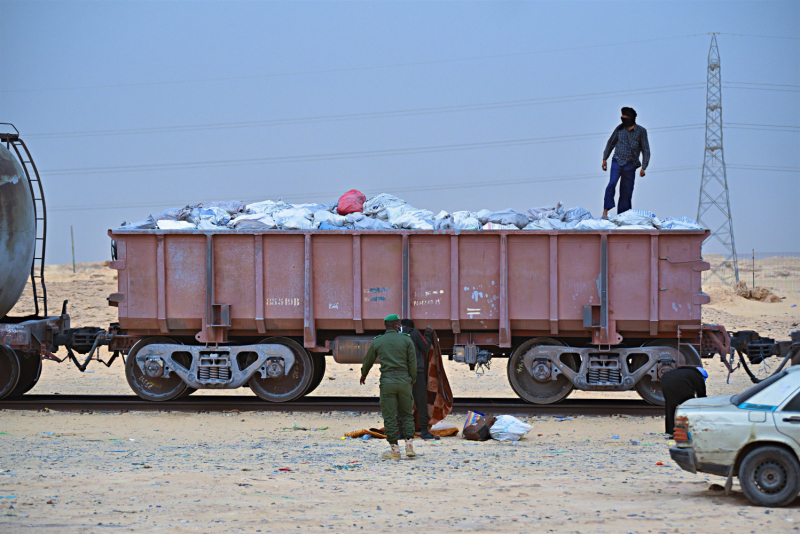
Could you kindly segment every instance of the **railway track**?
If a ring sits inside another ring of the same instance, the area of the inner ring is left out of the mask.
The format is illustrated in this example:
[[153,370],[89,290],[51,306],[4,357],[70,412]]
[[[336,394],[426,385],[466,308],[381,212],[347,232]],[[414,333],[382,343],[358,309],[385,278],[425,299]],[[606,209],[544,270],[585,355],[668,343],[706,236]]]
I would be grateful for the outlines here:
[[[331,411],[350,412],[380,412],[378,397],[307,397],[294,402],[270,403],[255,397],[243,396],[197,395],[163,403],[145,401],[134,395],[26,395],[18,398],[0,401],[0,410],[39,410],[108,412],[141,411],[218,412],[231,411],[327,412]],[[454,401],[453,413],[463,413],[470,410],[493,414],[576,415],[608,416],[620,414],[646,416],[664,415],[664,407],[652,405],[640,400],[592,399],[568,399],[555,404],[545,405],[528,404],[518,399],[508,398],[459,398]]]

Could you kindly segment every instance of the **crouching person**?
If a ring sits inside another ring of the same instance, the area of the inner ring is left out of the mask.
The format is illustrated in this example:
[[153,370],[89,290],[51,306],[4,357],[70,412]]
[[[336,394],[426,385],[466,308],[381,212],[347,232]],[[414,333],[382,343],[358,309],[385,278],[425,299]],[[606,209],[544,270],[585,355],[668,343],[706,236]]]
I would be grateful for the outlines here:
[[417,456],[413,449],[414,428],[412,387],[417,376],[417,362],[414,344],[409,336],[400,333],[401,321],[395,313],[385,318],[386,332],[375,339],[366,356],[362,366],[360,384],[364,385],[367,376],[376,359],[380,359],[380,403],[387,440],[392,448],[381,456],[385,459],[400,460],[401,455],[398,443],[398,415],[402,426],[406,447],[406,456],[411,457]]
[[665,432],[672,437],[674,431],[675,413],[678,406],[689,399],[706,397],[706,388],[705,384],[708,374],[704,367],[682,366],[664,374],[661,378],[661,386],[665,401]]

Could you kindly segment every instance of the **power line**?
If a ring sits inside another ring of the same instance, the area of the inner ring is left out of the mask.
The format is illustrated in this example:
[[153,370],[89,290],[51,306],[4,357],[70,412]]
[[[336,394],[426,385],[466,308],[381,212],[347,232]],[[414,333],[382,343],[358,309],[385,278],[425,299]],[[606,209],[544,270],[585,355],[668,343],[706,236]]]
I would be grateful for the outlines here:
[[580,94],[557,97],[542,97],[535,99],[516,100],[448,106],[333,115],[328,115],[267,120],[200,124],[190,125],[108,130],[61,132],[27,134],[25,138],[41,138],[110,136],[157,133],[170,133],[192,131],[246,128],[352,120],[388,118],[468,111],[475,111],[580,101],[625,96],[668,93],[704,88],[704,82],[695,84],[682,84],[627,90]]
[[800,40],[800,38],[796,37],[792,37],[776,36],[772,35],[770,36],[762,35],[740,34],[728,33],[716,32],[721,35],[736,36],[750,37],[761,38],[782,39],[787,40]]
[[800,85],[782,84],[759,83],[753,82],[736,82],[733,81],[729,82],[724,82],[722,83],[729,84],[752,85],[772,86],[777,87],[787,87],[800,88]]
[[225,129],[334,121],[379,118],[492,109],[597,99],[619,96],[628,96],[682,91],[702,88],[704,83],[683,84],[627,90],[580,94],[557,97],[544,97],[533,99],[517,100],[412,109],[332,115],[252,121],[142,128],[111,130],[105,130],[27,134],[25,138],[76,137],[178,132],[187,131]]
[[[606,138],[610,134],[604,133],[583,134],[484,142],[377,150],[273,157],[191,162],[116,166],[84,168],[70,168],[45,170],[40,172],[53,176],[84,174],[136,172],[142,170],[167,170],[205,168],[266,164],[352,159],[468,150],[519,146],[545,143]],[[702,128],[703,124],[691,124],[648,129],[649,131],[667,133]]]
[[799,93],[800,89],[785,89],[766,87],[751,87],[735,86],[729,85],[727,83],[723,84],[723,88],[734,89],[759,90],[764,91],[790,92]]
[[[51,176],[61,176],[95,174],[126,173],[147,170],[151,171],[192,169],[284,163],[291,163],[394,156],[507,147],[603,138],[607,137],[608,133],[591,133],[559,136],[445,145],[364,151],[256,158],[248,158],[225,160],[133,165],[81,168],[52,169],[40,171]],[[674,126],[650,128],[650,132],[669,133],[703,128],[703,124],[691,124]],[[731,126],[732,129],[758,129],[749,127]],[[778,131],[791,132],[794,130],[774,130]]]
[[4,93],[39,92],[74,90],[116,88],[195,83],[204,83],[220,81],[258,79],[277,77],[362,71],[415,66],[433,65],[480,60],[494,59],[570,51],[619,46],[688,38],[706,34],[692,34],[688,35],[631,41],[543,50],[478,56],[471,57],[399,63],[382,65],[291,72],[229,77],[223,77],[183,80],[179,80],[152,82],[142,82],[85,86],[77,86],[54,88],[14,89],[0,91]]

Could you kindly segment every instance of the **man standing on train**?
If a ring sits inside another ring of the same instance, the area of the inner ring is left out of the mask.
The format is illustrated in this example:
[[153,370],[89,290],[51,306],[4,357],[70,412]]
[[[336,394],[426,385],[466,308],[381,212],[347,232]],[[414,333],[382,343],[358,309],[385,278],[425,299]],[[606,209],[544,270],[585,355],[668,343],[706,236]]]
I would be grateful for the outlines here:
[[[631,209],[631,201],[634,188],[636,169],[640,167],[639,177],[644,177],[650,158],[650,149],[646,129],[636,124],[637,112],[632,108],[624,106],[621,110],[621,124],[616,127],[608,141],[603,154],[602,170],[607,171],[607,161],[613,148],[614,156],[611,164],[610,179],[605,192],[604,207],[602,219],[608,219],[608,211],[615,207],[614,200],[617,182],[621,179],[619,201],[617,208],[617,215]],[[638,159],[641,152],[642,162]]]
[[425,440],[437,440],[441,438],[431,434],[429,428],[428,397],[428,357],[432,344],[433,327],[428,326],[423,335],[415,326],[412,319],[401,319],[402,333],[409,335],[415,346],[417,369],[416,379],[412,388],[413,399],[419,415],[420,423],[421,438]]
[[380,359],[380,403],[387,440],[391,447],[390,451],[382,454],[382,459],[401,460],[401,455],[398,443],[398,415],[402,425],[406,446],[406,456],[411,457],[416,456],[413,446],[414,429],[412,388],[417,376],[417,362],[415,348],[410,336],[400,333],[401,322],[397,314],[392,314],[385,318],[386,333],[376,337],[368,351],[362,366],[360,384],[365,384],[366,378],[376,359]]

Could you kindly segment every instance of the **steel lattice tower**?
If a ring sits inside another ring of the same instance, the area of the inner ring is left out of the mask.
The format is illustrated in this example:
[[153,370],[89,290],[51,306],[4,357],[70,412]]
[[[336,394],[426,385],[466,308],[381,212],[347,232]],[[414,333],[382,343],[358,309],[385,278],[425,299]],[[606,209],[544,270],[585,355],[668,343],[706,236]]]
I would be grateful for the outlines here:
[[738,263],[735,245],[723,147],[720,58],[715,33],[712,37],[708,58],[707,86],[706,128],[704,156],[697,219],[699,223],[712,231],[706,242],[715,239],[724,247],[726,258],[708,274],[706,278],[716,276],[729,286],[739,281]]

